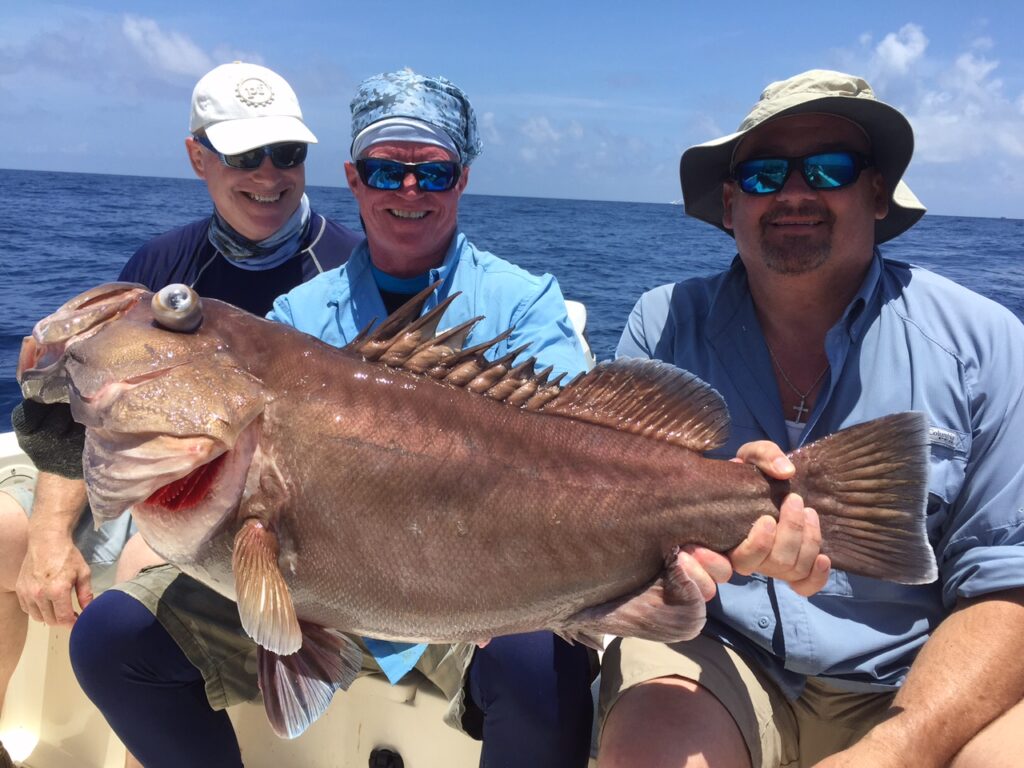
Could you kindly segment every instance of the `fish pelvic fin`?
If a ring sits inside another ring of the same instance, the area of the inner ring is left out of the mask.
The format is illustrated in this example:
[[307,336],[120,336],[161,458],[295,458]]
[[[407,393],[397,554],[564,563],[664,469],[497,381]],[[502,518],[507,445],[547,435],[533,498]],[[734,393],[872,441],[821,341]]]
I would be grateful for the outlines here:
[[[867,576],[908,584],[925,584],[937,579],[936,557],[927,537],[926,521],[927,483],[929,464],[928,422],[925,414],[904,411],[847,428],[801,448],[789,455],[797,470],[788,488],[802,496],[806,505],[818,511],[822,535],[822,553],[830,557],[834,567]],[[778,504],[787,484],[773,483]]]
[[298,652],[304,641],[290,592],[278,565],[279,546],[277,537],[262,521],[252,518],[245,521],[235,537],[232,565],[235,581],[236,599],[243,629],[261,647],[281,656]]
[[691,450],[703,452],[723,445],[727,439],[730,422],[727,407],[717,391],[693,374],[663,362],[655,360],[625,358],[600,364],[568,386],[542,408],[542,412],[563,416],[670,443]]
[[607,634],[622,637],[633,637],[667,643],[690,640],[699,634],[706,621],[706,604],[698,585],[685,573],[674,552],[667,560],[664,572],[651,584],[635,592],[613,601],[584,609],[567,619],[558,632],[565,640],[582,642],[592,648],[592,638]]
[[302,646],[298,652],[283,657],[262,647],[258,648],[258,675],[268,719],[274,732],[282,738],[295,738],[301,734],[325,712],[337,690],[347,690],[355,679],[362,666],[362,652],[354,641],[339,631],[303,622],[301,626]]

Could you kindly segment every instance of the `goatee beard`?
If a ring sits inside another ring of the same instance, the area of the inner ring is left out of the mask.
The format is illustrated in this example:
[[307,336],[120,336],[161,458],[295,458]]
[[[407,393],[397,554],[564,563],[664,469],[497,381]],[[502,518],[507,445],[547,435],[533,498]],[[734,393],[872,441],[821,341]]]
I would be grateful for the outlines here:
[[[776,208],[765,214],[761,220],[761,244],[762,258],[768,269],[779,274],[793,275],[806,273],[815,270],[827,261],[831,253],[833,216],[830,211],[819,206],[807,205],[795,209],[785,208]],[[782,238],[780,242],[778,237],[769,238],[766,233],[773,222],[788,217],[795,217],[821,220],[819,227],[825,228],[824,237],[791,236]]]

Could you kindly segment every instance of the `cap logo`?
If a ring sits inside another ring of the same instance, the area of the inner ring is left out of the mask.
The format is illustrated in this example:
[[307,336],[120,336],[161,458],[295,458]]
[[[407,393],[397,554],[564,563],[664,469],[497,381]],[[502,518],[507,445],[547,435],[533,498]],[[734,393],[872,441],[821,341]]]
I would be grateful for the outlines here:
[[250,77],[239,82],[236,87],[236,97],[244,104],[251,107],[263,107],[273,103],[275,96],[273,90],[264,80],[254,77]]

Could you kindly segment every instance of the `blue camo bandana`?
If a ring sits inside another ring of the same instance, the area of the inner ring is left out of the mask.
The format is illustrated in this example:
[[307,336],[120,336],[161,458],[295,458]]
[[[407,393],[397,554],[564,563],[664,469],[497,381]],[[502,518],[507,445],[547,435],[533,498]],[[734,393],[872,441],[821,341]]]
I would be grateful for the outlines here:
[[385,118],[404,117],[417,119],[442,129],[450,135],[459,151],[461,162],[468,167],[482,150],[475,114],[467,96],[462,90],[445,78],[424,76],[407,69],[376,75],[366,79],[359,86],[351,104],[353,139],[368,126]]

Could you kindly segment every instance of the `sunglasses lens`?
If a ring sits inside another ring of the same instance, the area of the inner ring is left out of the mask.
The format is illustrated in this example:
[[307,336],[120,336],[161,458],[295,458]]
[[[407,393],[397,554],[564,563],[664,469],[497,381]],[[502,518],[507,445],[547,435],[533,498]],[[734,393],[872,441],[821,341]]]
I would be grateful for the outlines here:
[[275,166],[280,169],[287,169],[295,167],[302,164],[306,159],[308,148],[307,144],[299,142],[289,142],[270,146],[269,153],[272,161]]
[[357,161],[357,169],[363,182],[373,188],[383,190],[395,190],[401,187],[405,172],[403,164],[393,161],[376,158],[367,158]]
[[261,147],[246,152],[232,155],[222,155],[225,164],[233,168],[251,170],[259,167],[262,162],[264,155],[263,148]]
[[810,156],[804,159],[803,172],[808,185],[814,189],[836,189],[849,185],[856,181],[860,174],[861,166],[856,156],[848,152],[833,152]]
[[451,189],[457,181],[459,174],[459,167],[455,162],[440,161],[423,163],[417,166],[417,181],[420,188],[426,191],[445,191]]
[[749,194],[769,194],[777,192],[783,187],[788,176],[790,165],[789,160],[782,158],[768,158],[764,159],[753,159],[739,163],[734,172],[734,177],[743,191]]

